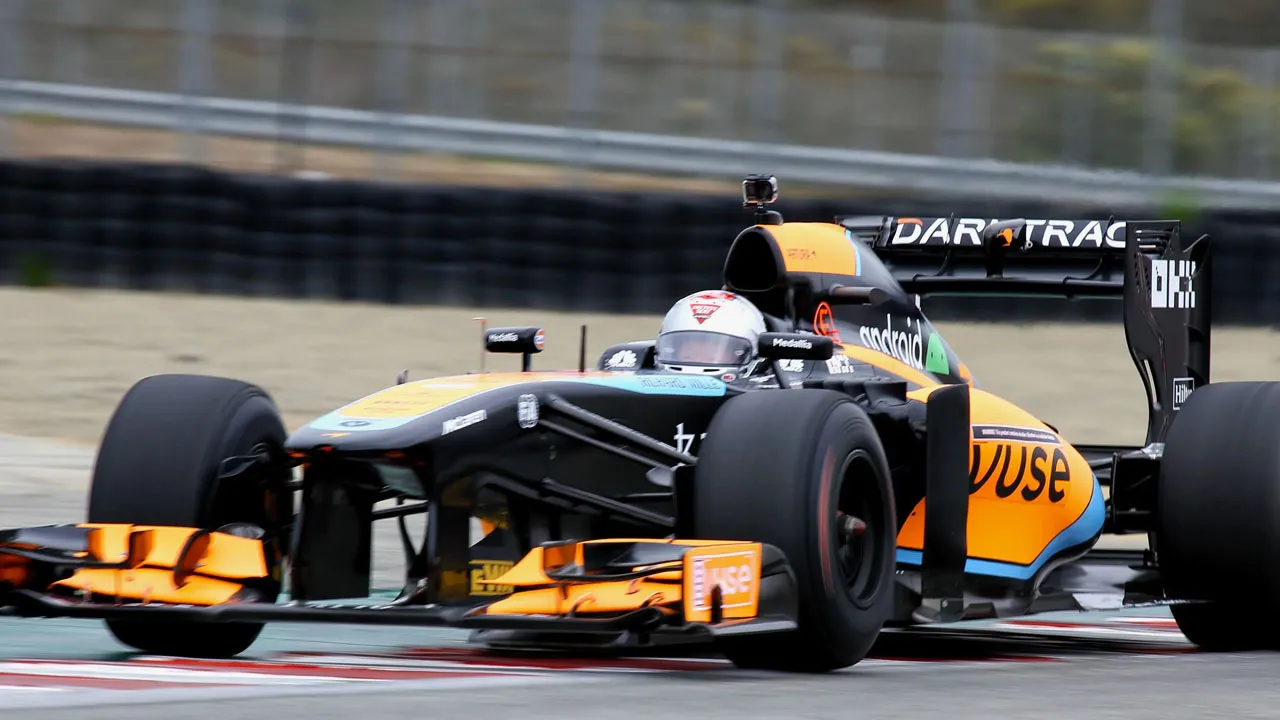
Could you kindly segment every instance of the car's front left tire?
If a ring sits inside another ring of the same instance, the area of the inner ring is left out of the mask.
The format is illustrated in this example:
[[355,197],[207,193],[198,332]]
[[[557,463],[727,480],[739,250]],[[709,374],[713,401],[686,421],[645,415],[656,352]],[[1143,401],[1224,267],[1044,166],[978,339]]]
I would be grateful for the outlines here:
[[[742,667],[821,673],[853,665],[865,658],[893,609],[897,525],[890,473],[884,450],[868,414],[848,396],[830,390],[804,390],[747,393],[727,401],[713,419],[698,454],[695,472],[695,528],[700,538],[762,542],[780,549],[790,565],[799,599],[798,631],[728,638],[719,647],[730,660]],[[866,523],[861,535],[842,532],[846,515]]]

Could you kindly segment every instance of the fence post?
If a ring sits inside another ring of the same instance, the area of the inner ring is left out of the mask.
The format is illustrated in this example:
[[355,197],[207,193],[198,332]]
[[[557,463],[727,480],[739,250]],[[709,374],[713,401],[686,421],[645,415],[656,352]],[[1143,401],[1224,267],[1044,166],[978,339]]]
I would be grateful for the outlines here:
[[[1148,64],[1146,118],[1143,147],[1143,163],[1145,171],[1155,174],[1168,174],[1174,171],[1174,131],[1179,102],[1181,67],[1181,48],[1183,17],[1183,0],[1153,0],[1150,7],[1151,51]],[[1196,174],[1197,168],[1186,168],[1190,174]]]
[[1256,49],[1246,51],[1247,78],[1257,88],[1258,100],[1250,112],[1244,113],[1241,118],[1237,156],[1237,174],[1262,180],[1270,179],[1275,150],[1273,118],[1278,65],[1280,65],[1280,51]]
[[710,67],[712,112],[708,120],[708,135],[725,139],[737,139],[738,134],[737,111],[738,90],[741,85],[741,56],[745,44],[738,41],[739,37],[745,33],[743,10],[740,6],[717,2],[709,4],[707,18],[709,41],[706,59]]
[[379,50],[379,64],[377,82],[377,105],[381,118],[374,144],[374,177],[393,179],[397,176],[397,162],[401,141],[398,135],[395,117],[403,112],[408,66],[408,46],[414,29],[413,16],[408,0],[383,0]]
[[[25,0],[0,0],[0,78],[8,84],[22,80],[23,76],[25,46],[23,42],[24,34],[22,26],[26,9]],[[8,89],[0,94],[0,155],[8,155],[14,152],[13,129],[12,117],[20,111],[21,95],[10,86]]]
[[282,49],[280,100],[276,124],[277,172],[295,172],[305,169],[305,137],[307,118],[305,109],[309,99],[310,66],[311,60],[310,46],[314,15],[310,0],[288,0]]
[[[788,17],[788,0],[758,0],[755,13],[756,30],[753,44],[756,49],[754,75],[749,92],[753,118],[759,119],[757,136],[746,138],[768,144],[784,142],[781,94],[782,77],[785,61],[783,47],[783,42],[787,35]],[[760,158],[760,162],[766,162],[769,158]]]
[[204,101],[210,93],[209,47],[211,39],[215,0],[183,0],[181,25],[182,29],[181,52],[178,65],[179,87],[182,98],[180,125],[184,159],[201,164],[206,159],[203,139],[204,127]]
[[572,7],[572,26],[569,75],[569,111],[568,124],[576,139],[575,148],[565,160],[571,168],[572,183],[576,188],[585,185],[585,171],[590,167],[594,141],[594,130],[597,126],[597,87],[599,71],[600,9],[603,0],[574,0]]
[[938,107],[938,131],[936,149],[937,154],[946,157],[960,157],[971,155],[977,115],[976,61],[980,28],[978,24],[979,10],[976,0],[948,0],[947,17],[942,49],[939,55],[940,67],[940,101]]
[[1076,38],[1084,50],[1066,60],[1067,67],[1063,68],[1069,81],[1063,94],[1063,111],[1061,119],[1062,143],[1060,150],[1060,160],[1067,164],[1089,165],[1092,153],[1095,108],[1093,83],[1097,67],[1094,61],[1097,51],[1098,42],[1095,35],[1081,35]]
[[889,102],[892,95],[883,91],[888,73],[888,52],[892,42],[890,24],[882,17],[858,14],[854,16],[853,38],[849,56],[849,67],[855,74],[850,89],[852,96],[852,106],[850,135],[852,146],[859,149],[879,150],[884,148],[884,127],[877,122],[867,122],[867,118],[875,116],[874,112],[862,112],[863,107],[872,108],[880,104]]
[[55,45],[55,69],[54,76],[57,82],[66,82],[79,85],[84,79],[85,67],[85,37],[87,4],[80,2],[65,2],[59,5],[58,19],[62,27]]

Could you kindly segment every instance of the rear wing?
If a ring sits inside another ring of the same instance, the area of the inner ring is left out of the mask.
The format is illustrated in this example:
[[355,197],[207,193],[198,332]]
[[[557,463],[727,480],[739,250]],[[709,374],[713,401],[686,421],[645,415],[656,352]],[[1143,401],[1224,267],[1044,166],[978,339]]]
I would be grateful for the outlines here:
[[1120,298],[1128,350],[1141,375],[1149,402],[1148,444],[1162,443],[1173,416],[1193,389],[1210,382],[1211,295],[1210,238],[1206,235],[1188,243],[1183,237],[1181,221],[1049,220],[994,220],[950,217],[840,217],[836,222],[872,248],[906,292],[921,295],[1023,295],[1071,298],[1100,297]]

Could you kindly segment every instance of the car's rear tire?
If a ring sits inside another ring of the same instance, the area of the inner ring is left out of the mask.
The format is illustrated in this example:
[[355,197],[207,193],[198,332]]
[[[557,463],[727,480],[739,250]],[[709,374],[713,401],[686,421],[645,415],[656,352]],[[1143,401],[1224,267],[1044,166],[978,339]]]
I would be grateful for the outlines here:
[[[267,449],[278,455],[287,433],[271,397],[258,387],[230,379],[192,375],[158,375],[142,379],[126,393],[107,426],[95,464],[89,498],[88,521],[217,529],[232,523],[249,523],[263,530],[270,580],[257,590],[261,601],[276,601],[281,588],[281,566],[288,549],[285,528],[292,514],[292,495],[285,486],[292,472],[285,465],[266,467],[226,480],[217,479],[222,460]],[[262,623],[210,623],[107,620],[107,627],[120,642],[147,653],[199,657],[229,657],[242,653],[255,642],[263,627]]]
[[1193,391],[1179,411],[1167,434],[1159,481],[1155,545],[1166,593],[1172,598],[1199,601],[1195,604],[1176,604],[1171,608],[1179,627],[1190,641],[1206,650],[1280,649],[1280,533],[1276,530],[1280,512],[1280,446],[1276,442],[1280,419],[1280,382],[1236,382],[1205,385]]
[[[748,393],[728,401],[714,417],[699,450],[695,478],[695,529],[701,538],[763,542],[781,549],[793,571],[799,600],[798,631],[737,637],[722,642],[721,649],[730,660],[742,667],[819,673],[853,665],[867,654],[892,610],[897,527],[890,473],[882,445],[868,415],[849,397],[832,391],[807,389]],[[866,532],[850,541],[837,530],[837,510],[864,520]]]

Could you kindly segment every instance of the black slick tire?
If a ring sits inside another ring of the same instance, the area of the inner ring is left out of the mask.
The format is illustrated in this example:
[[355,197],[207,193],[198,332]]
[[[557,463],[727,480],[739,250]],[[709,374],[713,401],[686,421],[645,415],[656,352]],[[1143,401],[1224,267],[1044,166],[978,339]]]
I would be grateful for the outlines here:
[[[695,474],[695,527],[700,538],[765,542],[783,551],[793,573],[799,602],[798,631],[735,637],[722,642],[719,649],[739,667],[804,672],[824,672],[854,665],[867,654],[892,610],[897,527],[890,473],[882,446],[869,417],[851,398],[830,390],[755,391],[730,400],[717,412],[700,447]],[[837,510],[862,519],[867,525],[864,535],[850,539],[838,532]]]
[[[231,523],[248,523],[265,530],[267,564],[273,578],[255,590],[262,601],[276,601],[281,588],[281,566],[288,547],[284,530],[292,515],[292,496],[285,486],[292,473],[287,466],[258,466],[241,476],[218,480],[222,460],[268,448],[278,455],[287,434],[271,397],[258,387],[235,380],[195,375],[156,375],[137,382],[122,399],[105,431],[94,469],[88,504],[88,522],[194,527],[215,530]],[[198,657],[229,657],[242,653],[255,642],[263,627],[262,623],[210,623],[107,620],[107,626],[119,641],[146,653]]]
[[1171,606],[1181,632],[1193,643],[1205,650],[1280,649],[1280,540],[1275,520],[1280,517],[1280,446],[1276,441],[1276,428],[1280,426],[1280,382],[1233,382],[1206,385],[1195,390],[1181,407],[1168,432],[1161,465],[1154,544],[1167,596],[1197,602]]

